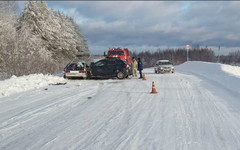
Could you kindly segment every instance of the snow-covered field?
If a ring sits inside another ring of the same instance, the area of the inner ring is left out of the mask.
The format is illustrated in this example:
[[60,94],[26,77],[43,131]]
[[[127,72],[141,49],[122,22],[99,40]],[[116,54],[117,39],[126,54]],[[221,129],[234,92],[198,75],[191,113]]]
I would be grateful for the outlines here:
[[[24,82],[20,82],[16,78],[4,81],[0,81],[0,93],[8,93],[1,95],[0,102],[0,150],[52,149],[61,150],[61,149],[114,150],[120,149],[125,150],[198,150],[240,150],[240,68],[221,64],[200,62],[188,62],[176,67],[176,72],[173,74],[154,74],[153,68],[145,69],[146,81],[135,78],[123,80],[112,79],[106,80],[68,80],[66,85],[46,85],[50,83],[64,82],[63,78],[49,79],[44,76],[33,79],[27,79],[29,76],[18,78]],[[150,94],[151,90],[152,82],[154,80],[158,94]],[[7,87],[15,87],[13,91]]]

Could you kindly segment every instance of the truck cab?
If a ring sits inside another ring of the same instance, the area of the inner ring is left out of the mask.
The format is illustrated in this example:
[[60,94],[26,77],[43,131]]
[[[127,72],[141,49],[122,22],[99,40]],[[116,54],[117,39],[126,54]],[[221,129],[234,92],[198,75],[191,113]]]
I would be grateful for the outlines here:
[[112,58],[118,58],[127,62],[128,63],[130,63],[130,53],[128,49],[126,48],[123,49],[119,48],[111,48],[108,50],[107,57]]

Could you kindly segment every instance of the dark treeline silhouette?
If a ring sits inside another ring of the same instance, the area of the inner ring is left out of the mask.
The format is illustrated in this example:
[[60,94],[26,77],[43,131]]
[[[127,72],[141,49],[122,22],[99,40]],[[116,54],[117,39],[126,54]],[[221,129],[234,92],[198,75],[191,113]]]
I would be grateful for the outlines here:
[[219,62],[225,64],[238,65],[239,67],[240,63],[240,51],[235,51],[237,52],[232,52],[227,55],[221,55],[219,58]]
[[[138,53],[133,51],[132,56],[141,58],[144,64],[144,67],[150,67],[154,66],[157,60],[162,60],[160,59],[169,60],[175,65],[177,65],[185,62],[186,60],[187,62],[187,53],[186,49],[183,49],[180,48],[176,49],[168,49],[162,50],[164,49],[158,49],[158,50],[154,52],[146,51]],[[217,60],[214,51],[209,48],[195,48],[190,50],[189,51],[189,60],[192,61],[197,61],[216,62]]]

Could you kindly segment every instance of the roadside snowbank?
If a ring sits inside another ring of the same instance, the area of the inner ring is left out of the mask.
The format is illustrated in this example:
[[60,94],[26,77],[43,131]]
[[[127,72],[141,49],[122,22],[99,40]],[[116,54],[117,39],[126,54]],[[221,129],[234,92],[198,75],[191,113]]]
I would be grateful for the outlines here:
[[35,74],[31,74],[33,75],[23,76],[19,77],[13,76],[9,79],[2,81],[0,81],[0,98],[6,96],[8,96],[12,94],[21,92],[33,89],[35,89],[46,86],[50,84],[55,84],[61,82],[65,82],[65,80],[64,78],[51,75]]
[[214,82],[219,86],[223,86],[221,87],[226,88],[229,90],[234,91],[238,93],[240,93],[240,88],[239,90],[240,84],[240,79],[239,81],[240,75],[240,67],[223,64],[206,62],[196,61],[189,61],[191,62],[186,62],[176,67],[176,71],[180,72],[193,74],[198,76],[202,78],[208,79],[209,82]]
[[221,65],[222,70],[226,72],[235,76],[240,77],[240,67],[238,66],[234,66],[222,64]]

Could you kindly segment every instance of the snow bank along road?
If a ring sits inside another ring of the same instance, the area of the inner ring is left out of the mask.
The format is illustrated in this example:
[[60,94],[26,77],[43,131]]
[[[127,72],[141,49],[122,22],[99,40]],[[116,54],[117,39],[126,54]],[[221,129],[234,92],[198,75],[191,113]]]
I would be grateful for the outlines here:
[[[152,69],[145,69],[147,80],[145,81],[134,78],[125,80],[109,79],[111,80],[73,80],[64,85],[55,86],[53,85],[14,94],[0,98],[0,150],[53,149],[59,150],[64,149],[119,150],[117,149],[128,150],[176,150],[240,150],[240,77],[239,68],[225,65],[199,62],[189,62],[176,67],[176,73],[172,74],[154,74]],[[152,81],[154,80],[158,94],[150,94]]]

